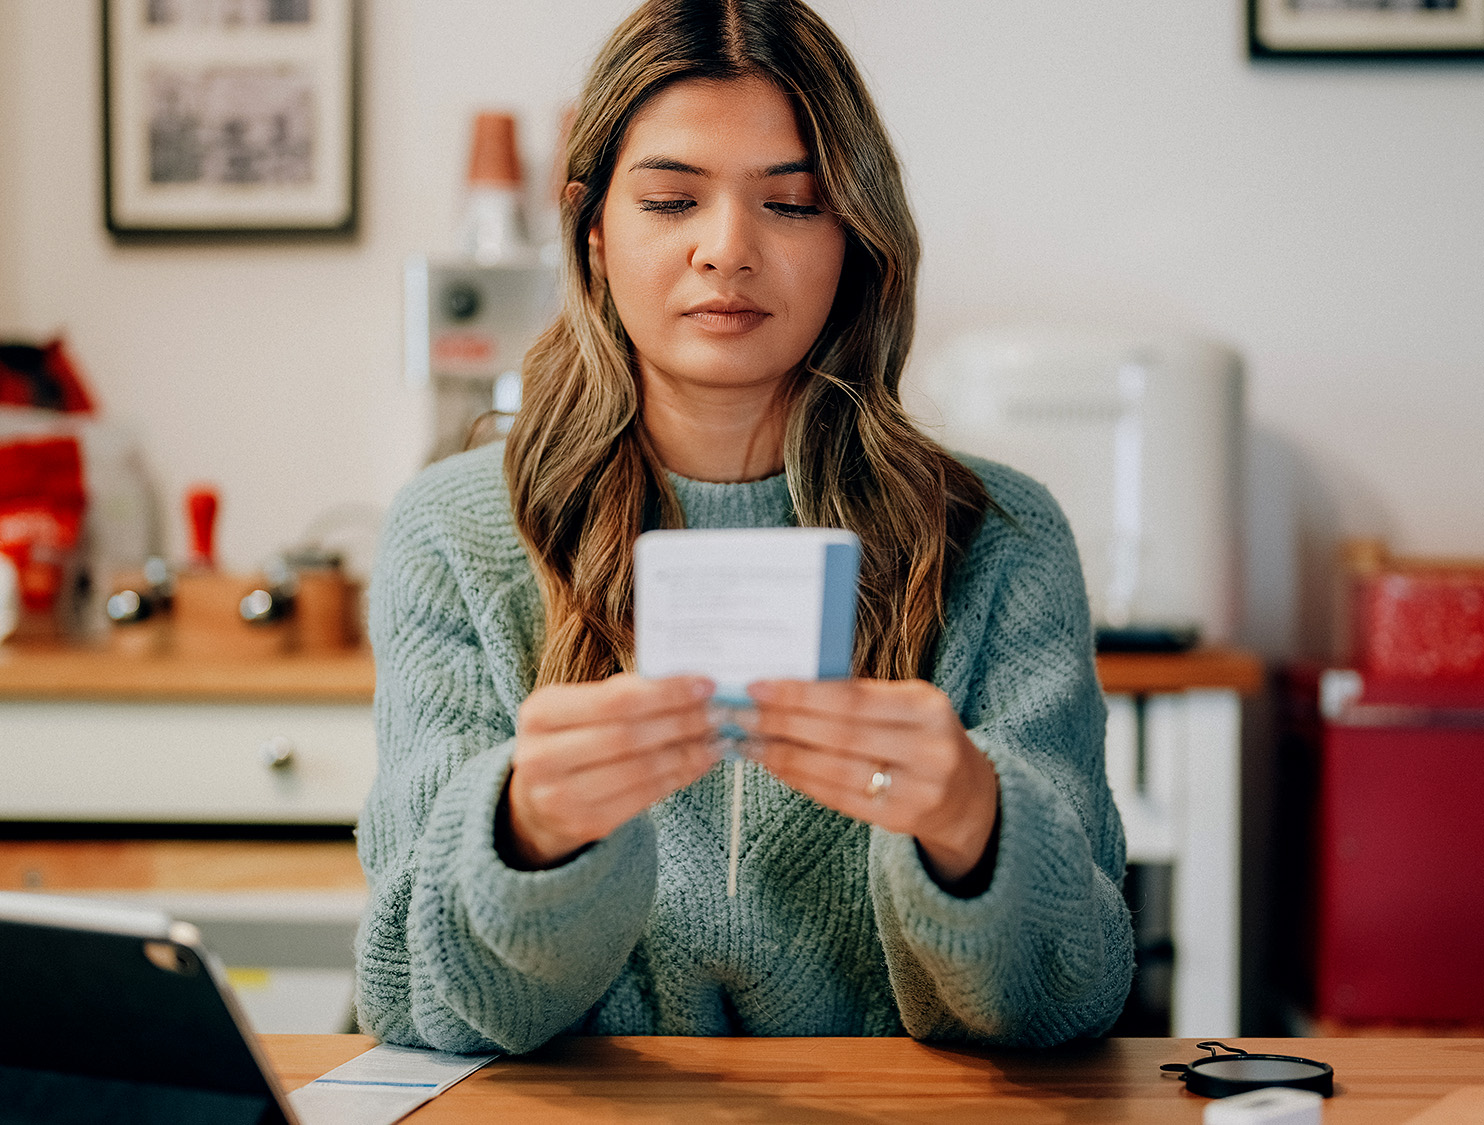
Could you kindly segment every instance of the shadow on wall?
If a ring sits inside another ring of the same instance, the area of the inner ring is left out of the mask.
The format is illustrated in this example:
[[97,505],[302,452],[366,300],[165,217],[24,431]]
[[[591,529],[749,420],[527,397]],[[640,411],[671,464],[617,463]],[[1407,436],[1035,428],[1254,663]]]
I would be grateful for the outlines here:
[[[1284,433],[1250,422],[1245,431],[1243,486],[1244,598],[1238,642],[1262,654],[1272,672],[1290,660],[1335,660],[1339,546],[1344,539],[1363,535],[1387,538],[1393,524],[1373,490],[1340,467],[1321,460]],[[1246,1035],[1289,1035],[1292,981],[1307,970],[1302,950],[1291,947],[1303,907],[1289,898],[1291,854],[1278,840],[1292,841],[1296,825],[1286,822],[1303,812],[1303,797],[1289,790],[1294,779],[1282,773],[1283,736],[1277,701],[1272,691],[1244,702],[1242,769],[1242,900],[1249,906],[1242,911],[1242,1032]]]
[[1239,640],[1272,662],[1298,658],[1329,660],[1336,656],[1337,562],[1341,541],[1355,537],[1391,538],[1395,525],[1371,486],[1337,464],[1320,460],[1286,434],[1250,422],[1245,431],[1244,474],[1244,593]]

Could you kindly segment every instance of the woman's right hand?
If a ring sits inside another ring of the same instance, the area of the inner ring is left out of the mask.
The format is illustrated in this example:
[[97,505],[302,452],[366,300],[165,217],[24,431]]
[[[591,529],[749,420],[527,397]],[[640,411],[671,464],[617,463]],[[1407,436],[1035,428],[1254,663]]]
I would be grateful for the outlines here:
[[718,761],[717,730],[707,707],[716,686],[706,678],[685,676],[650,681],[631,674],[620,674],[598,682],[548,685],[533,692],[519,709],[515,749],[498,834],[514,866],[531,870],[557,866],[583,847],[602,838],[662,798],[700,778]]

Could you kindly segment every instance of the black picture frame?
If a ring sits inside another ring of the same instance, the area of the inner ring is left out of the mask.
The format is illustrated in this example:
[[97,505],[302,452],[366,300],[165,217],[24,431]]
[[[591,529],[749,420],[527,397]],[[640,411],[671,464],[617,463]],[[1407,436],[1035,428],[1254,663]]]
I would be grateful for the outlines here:
[[103,196],[105,225],[115,239],[341,237],[355,234],[358,217],[358,0],[101,0]]
[[1249,56],[1255,58],[1409,60],[1475,60],[1484,58],[1484,0],[1246,0]]

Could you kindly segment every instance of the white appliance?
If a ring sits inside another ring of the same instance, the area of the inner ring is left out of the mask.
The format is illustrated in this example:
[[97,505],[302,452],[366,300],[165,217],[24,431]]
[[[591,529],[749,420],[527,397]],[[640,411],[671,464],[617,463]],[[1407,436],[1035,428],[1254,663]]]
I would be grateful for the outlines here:
[[1045,483],[1065,510],[1078,544],[1100,645],[1109,648],[1172,648],[1232,641],[1239,611],[1239,473],[1242,391],[1241,358],[1230,348],[1200,339],[1050,329],[1004,329],[959,336],[924,366],[913,382],[930,402],[906,401],[925,429],[948,447],[1006,463]]

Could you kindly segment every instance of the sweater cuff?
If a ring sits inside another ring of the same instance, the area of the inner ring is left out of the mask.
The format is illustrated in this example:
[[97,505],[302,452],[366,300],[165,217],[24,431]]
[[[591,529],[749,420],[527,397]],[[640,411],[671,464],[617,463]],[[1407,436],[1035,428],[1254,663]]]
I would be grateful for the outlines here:
[[448,848],[458,896],[473,934],[510,966],[540,976],[566,974],[564,966],[591,954],[606,962],[615,951],[596,948],[616,942],[626,950],[638,939],[655,893],[657,860],[654,828],[648,814],[635,817],[563,865],[539,871],[522,871],[506,865],[494,844],[496,810],[508,778],[514,746],[513,738],[470,761],[439,795],[427,844],[431,849]]
[[[999,839],[994,871],[988,888],[975,898],[960,898],[941,889],[925,868],[913,837],[875,829],[877,854],[906,939],[929,964],[994,961],[1039,921],[1081,919],[1071,927],[1074,931],[1096,920],[1096,905],[1089,875],[1094,868],[1085,828],[1053,784],[1019,756],[971,731],[970,736],[994,763],[999,782]],[[1079,943],[1069,942],[1062,949],[1075,949]],[[1076,978],[1076,966],[1067,966]]]

